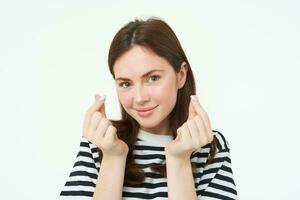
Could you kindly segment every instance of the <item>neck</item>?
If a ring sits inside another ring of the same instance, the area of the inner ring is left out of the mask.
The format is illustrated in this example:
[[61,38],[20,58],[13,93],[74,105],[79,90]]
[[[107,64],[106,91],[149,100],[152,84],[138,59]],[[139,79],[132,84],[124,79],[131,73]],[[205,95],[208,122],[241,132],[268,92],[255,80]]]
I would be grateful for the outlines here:
[[141,127],[139,127],[143,130],[147,132],[148,132],[159,135],[169,135],[171,134],[171,130],[169,124],[169,117],[166,118],[166,119],[161,122],[158,126],[150,128]]

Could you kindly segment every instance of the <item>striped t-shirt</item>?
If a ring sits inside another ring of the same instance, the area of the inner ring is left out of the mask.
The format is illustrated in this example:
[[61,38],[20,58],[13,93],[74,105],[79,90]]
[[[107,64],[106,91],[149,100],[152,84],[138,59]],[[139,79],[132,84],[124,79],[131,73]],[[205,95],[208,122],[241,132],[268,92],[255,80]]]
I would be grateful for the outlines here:
[[[211,163],[206,165],[211,146],[209,143],[193,153],[190,160],[195,163],[197,167],[196,176],[194,180],[195,184],[195,189],[198,199],[205,200],[221,199],[224,200],[238,199],[233,174],[231,167],[231,163],[229,147],[228,143],[223,134],[217,131],[213,130],[214,136],[217,140],[217,149],[215,157]],[[150,166],[154,164],[161,164],[166,162],[164,152],[164,146],[174,139],[169,135],[159,135],[145,131],[141,129],[138,131],[137,141],[133,152],[136,163],[142,165],[145,175],[145,180],[137,187],[131,187],[123,185],[122,200],[154,199],[159,200],[168,200],[167,178],[162,176],[157,172],[152,171]],[[60,200],[91,200],[94,192],[100,167],[99,156],[96,146],[84,137],[82,137],[79,150],[72,170],[60,194]]]

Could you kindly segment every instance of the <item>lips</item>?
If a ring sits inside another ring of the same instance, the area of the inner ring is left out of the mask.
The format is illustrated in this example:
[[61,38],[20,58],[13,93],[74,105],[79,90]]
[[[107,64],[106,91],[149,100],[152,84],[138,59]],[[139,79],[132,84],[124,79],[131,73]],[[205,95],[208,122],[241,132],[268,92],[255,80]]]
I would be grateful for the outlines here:
[[157,106],[149,108],[135,109],[139,112],[145,112],[153,109]]
[[149,108],[135,109],[137,110],[137,114],[141,117],[143,118],[150,117],[155,111],[156,107],[158,107],[158,104],[157,106]]

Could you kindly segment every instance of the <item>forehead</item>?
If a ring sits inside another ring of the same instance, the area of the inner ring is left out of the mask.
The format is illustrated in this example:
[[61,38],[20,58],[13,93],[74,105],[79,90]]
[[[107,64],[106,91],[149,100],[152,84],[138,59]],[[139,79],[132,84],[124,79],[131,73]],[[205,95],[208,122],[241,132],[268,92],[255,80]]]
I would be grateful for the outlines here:
[[172,67],[165,58],[159,56],[145,47],[138,46],[134,46],[134,47],[125,53],[120,57],[117,59],[115,63],[113,68],[114,72],[116,78],[121,77],[127,78],[134,77],[140,77],[146,73],[154,69],[162,70],[167,71],[172,70]]

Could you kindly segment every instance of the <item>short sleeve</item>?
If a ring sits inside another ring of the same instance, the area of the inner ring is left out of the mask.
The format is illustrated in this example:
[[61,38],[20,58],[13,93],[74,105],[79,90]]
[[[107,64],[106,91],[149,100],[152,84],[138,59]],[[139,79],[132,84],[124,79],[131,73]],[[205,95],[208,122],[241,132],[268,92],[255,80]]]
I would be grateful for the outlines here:
[[216,142],[216,154],[214,158],[211,163],[207,163],[209,153],[211,148],[211,144],[206,145],[193,155],[197,162],[197,168],[196,181],[195,185],[198,198],[202,200],[237,200],[238,198],[231,165],[230,151],[229,144],[222,133],[214,130],[214,135]]
[[62,200],[91,200],[95,189],[98,175],[100,166],[99,161],[99,155],[96,146],[90,142],[84,137],[82,136],[80,144],[79,151],[76,157],[73,167],[59,196],[59,199]]

